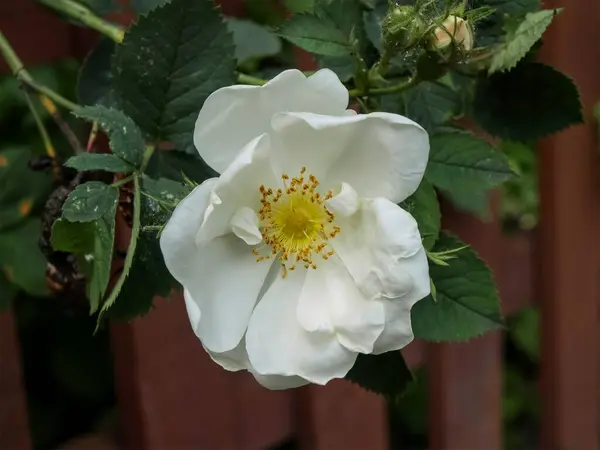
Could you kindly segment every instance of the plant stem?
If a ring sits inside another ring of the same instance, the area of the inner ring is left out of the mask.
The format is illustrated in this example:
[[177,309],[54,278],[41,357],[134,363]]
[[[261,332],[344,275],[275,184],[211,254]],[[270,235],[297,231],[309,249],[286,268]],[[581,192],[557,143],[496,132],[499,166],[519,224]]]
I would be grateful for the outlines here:
[[8,41],[0,30],[0,52],[5,59],[14,76],[22,83],[39,94],[42,94],[56,103],[70,110],[75,110],[79,108],[78,105],[66,99],[47,87],[37,83],[24,67],[21,61]]
[[119,187],[131,181],[134,177],[133,173],[132,175],[126,177],[118,180],[112,183],[111,186],[112,187]]
[[61,116],[56,106],[47,96],[43,94],[39,94],[38,97],[42,105],[51,116],[62,132],[71,146],[75,154],[78,154],[83,152],[82,146],[79,140],[71,128],[65,120]]
[[140,192],[139,173],[135,172],[133,175],[134,184],[135,188],[134,192],[133,213],[133,218],[132,231],[130,240],[122,271],[118,279],[105,303],[103,305],[99,315],[97,329],[104,313],[113,305],[119,294],[128,276],[131,269],[140,231],[140,206],[141,202],[140,197]]
[[257,86],[261,86],[267,83],[269,80],[262,79],[245,74],[241,73],[238,73],[237,80],[239,84],[243,84]]
[[118,43],[122,42],[124,38],[124,31],[123,27],[105,20],[98,16],[91,10],[87,7],[79,3],[72,0],[39,0],[39,2],[53,9],[61,12],[71,17],[80,21],[89,27],[108,37]]
[[146,169],[155,150],[155,145],[151,144],[146,146],[143,159],[140,170],[140,172],[144,173]]
[[369,89],[367,92],[357,89],[353,89],[349,91],[350,97],[377,96],[392,94],[402,92],[409,89],[414,86],[421,81],[415,76],[406,81],[406,82],[386,87]]
[[54,160],[56,153],[45,126],[33,101],[30,92],[26,91],[24,92],[26,101],[33,116],[44,145],[45,149],[47,155]]
[[97,120],[95,120],[92,124],[86,147],[86,153],[90,153],[93,148],[98,132],[99,125]]

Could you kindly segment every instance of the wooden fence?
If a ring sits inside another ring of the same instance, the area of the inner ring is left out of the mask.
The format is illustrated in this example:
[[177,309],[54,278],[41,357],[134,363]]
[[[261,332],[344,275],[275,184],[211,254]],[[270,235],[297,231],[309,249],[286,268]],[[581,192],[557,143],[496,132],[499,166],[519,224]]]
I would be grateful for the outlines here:
[[[584,0],[546,1],[545,7],[567,7],[550,30],[544,46],[544,59],[573,77],[581,90],[587,125],[575,127],[542,142],[539,147],[541,220],[534,234],[503,235],[497,218],[487,224],[451,210],[445,211],[445,225],[471,244],[494,268],[506,315],[517,310],[532,299],[541,307],[541,450],[597,450],[600,446],[600,162],[596,130],[592,118],[592,107],[600,98],[600,3]],[[385,405],[381,399],[341,380],[324,387],[311,386],[289,391],[272,392],[261,388],[245,373],[227,373],[211,362],[190,330],[181,298],[170,302],[160,301],[154,313],[130,324],[114,324],[111,329],[120,425],[119,446],[126,449],[163,450],[258,450],[293,438],[301,450],[385,450],[389,445]],[[438,344],[412,343],[403,351],[412,367],[425,364],[429,373],[429,448],[437,450],[500,450],[502,446],[501,412],[502,359],[500,331],[465,344]],[[93,34],[68,26],[30,0],[0,0],[0,26],[28,66],[68,57],[82,57],[93,41]],[[26,450],[31,448],[15,325],[10,313],[0,313],[0,450]],[[226,10],[239,13],[240,1],[227,1]]]

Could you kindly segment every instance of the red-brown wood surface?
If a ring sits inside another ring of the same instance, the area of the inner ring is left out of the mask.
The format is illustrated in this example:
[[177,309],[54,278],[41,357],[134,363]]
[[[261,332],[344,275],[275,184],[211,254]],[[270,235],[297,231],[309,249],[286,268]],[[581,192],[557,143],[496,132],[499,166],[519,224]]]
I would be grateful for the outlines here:
[[[429,447],[435,450],[500,450],[502,446],[501,417],[501,379],[502,375],[501,336],[499,332],[495,332],[467,343],[455,344],[431,344],[428,355],[429,399]],[[483,223],[472,217],[448,209],[444,213],[444,226],[451,230],[473,247],[492,268],[498,267],[503,260],[502,232],[497,217],[488,223]]]
[[291,393],[287,391],[269,391],[259,386],[249,374],[227,372],[211,361],[191,329],[181,296],[175,293],[170,301],[159,300],[155,309],[147,316],[127,324],[115,324],[111,326],[121,430],[121,441],[125,448],[152,450],[176,449],[219,450],[258,450],[285,440],[292,434],[292,412],[290,400]]
[[387,414],[385,405],[381,398],[356,386],[345,380],[335,380],[324,387],[314,386],[308,386],[298,389],[296,393],[297,409],[297,437],[300,450],[385,450],[389,447],[387,427]]
[[13,450],[27,450],[31,448],[27,416],[25,392],[23,385],[17,332],[12,314],[8,312],[0,313],[0,449]]
[[541,391],[542,409],[541,448],[548,450],[578,450],[599,448],[600,424],[598,394],[600,380],[599,357],[600,334],[599,313],[600,291],[600,173],[597,132],[592,115],[592,108],[600,97],[600,2],[583,0],[565,2],[547,1],[547,7],[565,6],[564,12],[556,18],[548,34],[544,47],[544,60],[575,78],[581,92],[587,125],[574,127],[542,143],[539,150],[540,167],[541,221],[536,259],[538,266],[538,296],[542,309],[542,369]]
[[[25,65],[39,65],[72,56],[72,46],[73,40],[72,28],[67,26],[55,16],[33,1],[25,0],[1,0],[0,5],[0,28],[10,42]],[[0,57],[0,73],[4,73],[8,70],[4,59]]]

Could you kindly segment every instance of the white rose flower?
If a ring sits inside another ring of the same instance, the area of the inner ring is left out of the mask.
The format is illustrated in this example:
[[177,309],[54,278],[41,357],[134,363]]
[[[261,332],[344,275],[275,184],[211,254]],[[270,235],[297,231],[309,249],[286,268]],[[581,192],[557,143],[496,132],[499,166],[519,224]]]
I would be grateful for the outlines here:
[[324,69],[307,78],[298,70],[287,70],[261,87],[237,85],[216,90],[205,102],[195,125],[194,142],[202,158],[222,176],[207,180],[181,201],[161,234],[160,244],[168,269],[184,288],[184,297],[192,328],[211,357],[227,370],[249,370],[266,388],[281,389],[311,383],[323,384],[346,375],[360,353],[381,353],[405,347],[413,338],[410,319],[411,306],[430,293],[427,259],[414,218],[397,205],[417,189],[426,167],[429,150],[428,135],[419,125],[400,115],[379,112],[363,115],[347,109],[350,94],[332,71]]

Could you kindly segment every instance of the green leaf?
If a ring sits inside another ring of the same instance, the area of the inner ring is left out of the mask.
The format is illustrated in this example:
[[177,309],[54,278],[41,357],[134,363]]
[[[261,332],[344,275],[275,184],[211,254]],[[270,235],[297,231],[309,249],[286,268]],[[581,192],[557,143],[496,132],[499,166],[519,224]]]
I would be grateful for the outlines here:
[[49,175],[31,170],[28,165],[32,154],[28,147],[12,147],[0,151],[0,230],[12,227],[24,220],[43,205],[52,187],[52,182]]
[[489,72],[491,74],[495,72],[507,70],[514,68],[521,59],[524,58],[534,45],[542,36],[546,29],[552,21],[555,15],[561,11],[559,8],[554,10],[545,10],[533,13],[528,13],[523,21],[517,22],[506,28],[507,34],[505,44],[501,46],[493,56],[490,63]]
[[69,222],[60,218],[53,224],[51,241],[54,250],[72,253],[85,259],[89,253],[93,255],[88,276],[88,294],[90,302],[90,314],[95,313],[108,285],[113,255],[116,205],[95,222]]
[[313,13],[315,5],[315,0],[284,0],[284,5],[287,11],[293,14],[309,13]]
[[511,17],[524,17],[527,13],[539,10],[541,6],[540,0],[479,0],[474,3],[473,8],[483,6],[487,6],[494,10],[496,14]]
[[123,110],[155,141],[165,140],[175,143],[178,149],[195,154],[192,135],[196,118],[206,98],[217,89],[236,83],[233,38],[211,0],[172,0],[171,2],[150,12],[129,29],[122,44],[117,49],[113,64],[115,88]]
[[[449,266],[430,265],[430,275],[437,290],[437,302],[429,296],[415,304],[411,311],[412,325],[415,337],[431,341],[462,341],[470,339],[489,331],[503,326],[500,311],[498,294],[490,270],[485,264],[471,249],[468,248],[454,254],[455,258],[449,261]],[[465,245],[461,240],[442,232],[435,247],[436,252],[452,250]]]
[[408,386],[413,381],[413,377],[400,351],[393,351],[378,355],[370,354],[359,354],[355,364],[345,378],[359,385],[365,389],[383,396],[389,401],[393,402],[397,402],[403,394]]
[[57,219],[52,226],[51,243],[54,250],[71,253],[78,254],[92,253],[94,246],[94,239],[95,227],[94,222],[69,222],[63,219]]
[[487,78],[482,78],[478,81],[473,106],[473,118],[480,127],[492,135],[508,140],[525,141],[534,140],[559,131],[571,125],[581,123],[583,120],[578,90],[571,79],[551,67],[538,63],[522,63],[509,72],[495,74]]
[[239,63],[252,58],[261,58],[276,55],[282,50],[282,44],[280,38],[276,35],[265,28],[249,20],[228,18],[227,23],[228,29],[233,35],[233,39],[235,46],[235,57]]
[[92,265],[92,274],[89,283],[90,315],[96,312],[105,293],[110,279],[110,272],[113,256],[115,225],[116,204],[111,209],[94,223],[94,232],[93,251],[94,259]]
[[381,51],[381,41],[382,23],[388,11],[388,2],[385,0],[376,0],[373,9],[370,11],[364,12],[363,17],[364,26],[366,34],[371,42],[377,50]]
[[[155,180],[144,176],[142,191],[144,197],[144,206],[143,210],[146,214],[143,219],[144,225],[151,224],[165,224],[166,220],[162,218],[156,221],[153,217],[157,210],[164,206],[168,209],[169,217],[173,208],[186,196],[190,193],[193,187],[170,179],[162,178]],[[154,204],[156,202],[159,204]]]
[[46,261],[38,246],[38,242],[41,231],[40,218],[28,218],[18,226],[0,233],[0,267],[9,281],[32,295],[40,296],[47,295],[47,291],[45,275]]
[[451,120],[461,107],[461,101],[460,96],[449,87],[438,82],[422,82],[414,88],[404,93],[405,115],[419,124],[429,132],[433,132],[437,128]]
[[107,133],[110,139],[110,146],[113,153],[122,159],[137,167],[141,165],[144,155],[145,149],[145,144],[140,131],[132,119],[128,117],[120,111],[100,105],[95,106],[89,106],[78,110],[77,115],[90,121],[98,121],[99,126]]
[[[128,277],[120,292],[117,300],[107,311],[107,316],[119,320],[129,320],[147,313],[152,308],[154,296],[167,296],[175,282],[166,268],[156,233],[142,231],[139,236],[132,266]],[[145,177],[142,181],[141,210],[141,223],[145,225],[164,225],[170,216],[178,201],[189,192],[191,188],[171,180],[164,179],[156,180]]]
[[508,330],[510,335],[516,346],[526,354],[533,361],[539,360],[540,352],[539,332],[540,324],[540,318],[538,310],[534,307],[528,307],[519,311],[515,316],[510,319]]
[[219,175],[212,169],[196,154],[189,154],[178,151],[160,151],[156,150],[153,154],[149,162],[146,173],[153,178],[168,178],[173,180],[184,181],[184,176],[198,183],[202,182],[209,178]]
[[329,20],[315,15],[300,14],[294,16],[284,24],[279,31],[279,35],[296,45],[310,52],[321,55],[334,56],[342,56],[349,55],[353,49],[347,36]]
[[85,60],[78,75],[77,88],[77,94],[80,104],[89,105],[101,104],[107,106],[111,106],[115,104],[114,91],[112,87],[112,79],[111,64],[116,44],[108,38],[104,38],[98,44],[88,55]]
[[134,170],[133,166],[113,154],[103,154],[84,153],[71,157],[65,164],[65,166],[73,168],[79,171],[84,171],[101,170],[111,172],[124,173],[128,173]]
[[117,300],[107,311],[107,317],[118,320],[130,320],[148,313],[153,305],[153,301],[156,296],[168,297],[174,282],[164,263],[158,240],[153,233],[141,233],[138,242],[133,264],[128,277],[120,292]]
[[131,5],[134,10],[139,14],[145,14],[158,7],[166,3],[168,0],[131,0]]
[[505,155],[495,149],[486,141],[468,132],[457,131],[455,132],[444,132],[433,135],[430,139],[430,156],[425,176],[427,180],[450,195],[452,199],[459,206],[470,211],[481,212],[481,206],[485,206],[485,192],[511,178],[514,174]]
[[440,231],[441,221],[441,214],[436,192],[429,180],[423,179],[417,191],[404,202],[402,206],[414,217],[417,222],[424,246],[426,250],[430,250],[436,242]]
[[89,7],[93,11],[97,14],[103,16],[118,10],[119,6],[116,0],[77,0],[78,2],[83,4]]
[[472,4],[473,9],[484,7],[491,8],[494,12],[487,18],[477,23],[476,46],[485,47],[495,45],[503,42],[505,33],[504,29],[507,23],[516,21],[524,18],[527,13],[539,11],[541,7],[540,0],[475,0]]
[[90,222],[98,219],[116,207],[118,200],[119,192],[118,188],[96,181],[92,181],[79,185],[70,193],[63,206],[62,213],[62,217],[70,222]]
[[317,56],[317,60],[320,68],[328,68],[334,72],[342,82],[346,82],[350,80],[353,76],[355,68],[355,64],[354,59],[350,56],[344,56],[340,57],[334,56]]

